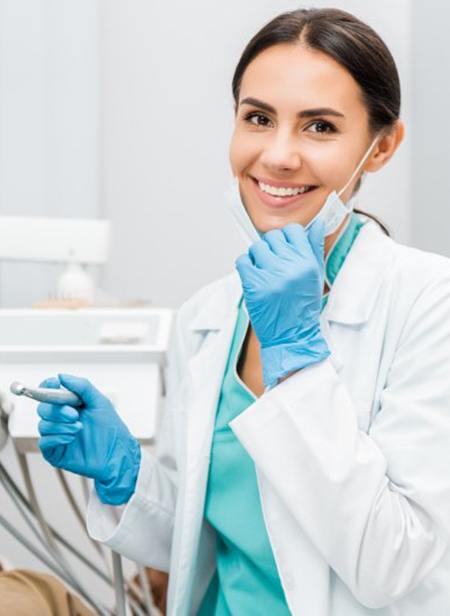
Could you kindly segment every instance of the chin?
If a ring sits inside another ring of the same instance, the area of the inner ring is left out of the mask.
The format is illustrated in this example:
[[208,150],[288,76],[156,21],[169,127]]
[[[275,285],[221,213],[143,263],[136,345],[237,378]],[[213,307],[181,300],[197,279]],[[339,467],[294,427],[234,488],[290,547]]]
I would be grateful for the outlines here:
[[263,217],[256,217],[253,219],[256,229],[261,233],[265,233],[271,230],[279,229],[287,225],[292,223],[296,223],[304,226],[307,222],[299,220],[299,217],[293,217],[271,216],[269,217],[265,216]]

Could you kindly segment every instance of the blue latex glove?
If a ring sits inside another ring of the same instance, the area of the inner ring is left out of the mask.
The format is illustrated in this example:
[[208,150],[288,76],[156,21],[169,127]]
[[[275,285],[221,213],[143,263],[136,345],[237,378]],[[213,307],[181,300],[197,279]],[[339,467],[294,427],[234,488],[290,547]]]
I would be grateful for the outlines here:
[[46,403],[40,403],[37,408],[41,420],[38,427],[40,435],[39,446],[44,458],[54,466],[94,479],[97,493],[103,503],[114,505],[124,504],[129,500],[134,491],[140,464],[141,453],[138,441],[131,434],[115,410],[111,402],[92,385],[88,380],[74,376],[61,374],[42,382],[40,387],[57,388],[61,385],[78,395],[84,403],[80,409],[71,406]]
[[261,358],[263,370],[263,379],[266,386],[273,387],[280,378],[326,358],[330,352],[322,335],[319,322],[324,284],[324,227],[322,221],[316,220],[307,231],[299,224],[290,224],[281,229],[272,230],[264,234],[261,240],[254,243],[246,254],[237,259],[236,266],[241,279],[244,297],[251,323],[261,346]]

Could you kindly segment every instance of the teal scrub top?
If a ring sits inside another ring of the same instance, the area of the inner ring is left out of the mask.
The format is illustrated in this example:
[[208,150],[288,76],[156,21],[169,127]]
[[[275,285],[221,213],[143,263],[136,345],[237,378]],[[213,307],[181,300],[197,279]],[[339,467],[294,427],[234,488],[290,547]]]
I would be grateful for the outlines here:
[[[249,323],[248,316],[241,299],[234,333],[226,366],[217,408],[211,451],[204,515],[217,534],[217,557],[216,570],[198,612],[198,616],[259,616],[263,613],[272,616],[289,616],[290,612],[286,602],[263,518],[254,463],[229,427],[228,423],[255,401],[256,397],[241,380],[237,372],[237,366]],[[363,224],[356,214],[352,213],[347,225],[326,259],[326,280],[330,288]],[[324,295],[322,310],[328,298]]]

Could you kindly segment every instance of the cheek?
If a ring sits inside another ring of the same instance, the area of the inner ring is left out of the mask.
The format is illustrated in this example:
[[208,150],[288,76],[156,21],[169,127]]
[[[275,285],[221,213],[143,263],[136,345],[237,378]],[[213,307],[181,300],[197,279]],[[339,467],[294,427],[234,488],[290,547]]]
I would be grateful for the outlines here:
[[229,151],[229,157],[232,169],[236,174],[244,170],[258,157],[258,140],[255,140],[251,135],[247,135],[237,130],[234,131],[230,144]]
[[313,142],[303,143],[302,154],[302,159],[304,164],[312,174],[312,178],[316,179],[318,183],[324,186],[335,187],[346,174],[346,170],[348,167],[348,160],[338,142],[328,143]]

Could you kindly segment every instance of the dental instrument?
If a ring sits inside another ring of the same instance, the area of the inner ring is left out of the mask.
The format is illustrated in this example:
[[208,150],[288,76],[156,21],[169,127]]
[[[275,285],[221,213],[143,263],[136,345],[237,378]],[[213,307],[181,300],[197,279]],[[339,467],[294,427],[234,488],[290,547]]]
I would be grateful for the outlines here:
[[56,389],[37,387],[39,388],[30,388],[15,380],[10,386],[10,392],[18,396],[23,395],[40,402],[47,402],[55,404],[68,405],[78,407],[83,405],[81,398],[72,392],[65,389]]
[[[165,309],[115,309],[44,310],[0,310],[0,364],[5,395],[0,401],[4,412],[0,414],[5,428],[5,437],[18,453],[24,454],[17,470],[35,485],[36,479],[25,464],[30,454],[38,450],[38,428],[39,418],[26,398],[41,400],[37,395],[27,396],[25,391],[51,396],[51,401],[62,394],[61,407],[69,402],[65,397],[69,390],[65,388],[31,387],[41,383],[44,370],[52,375],[61,371],[83,374],[92,382],[101,384],[142,445],[152,446],[159,415],[163,407],[166,352],[172,327],[173,311]],[[35,529],[30,538],[37,548],[53,563],[54,569],[98,614],[114,609],[114,614],[125,605],[126,615],[132,610],[137,616],[158,615],[144,571],[138,569],[139,581],[123,575],[121,584],[118,567],[120,555],[116,554],[116,580],[109,558],[104,562],[101,554],[89,553],[80,552],[45,519],[42,525],[43,510],[37,483],[32,502],[23,494],[22,508],[29,506],[29,521]],[[81,491],[78,495],[75,481],[68,482],[64,471],[58,469],[57,474],[65,499],[81,526],[84,506],[77,502],[80,496],[83,501],[88,499],[91,487],[85,480],[81,482]],[[99,584],[106,583],[106,589],[101,588],[94,604],[83,579],[86,574],[97,577]],[[48,529],[63,551],[63,560],[42,527]],[[24,478],[24,486],[29,497],[31,485]],[[7,500],[13,500],[12,491],[5,488]],[[0,472],[0,489],[7,478]],[[14,395],[8,391],[15,380]],[[144,403],[147,410],[144,418],[141,411]],[[83,415],[86,408],[75,406]],[[79,561],[72,567],[72,556]],[[0,532],[10,533],[8,529],[0,528]],[[10,453],[6,451],[2,464]],[[116,591],[114,599],[109,593]],[[141,383],[147,383],[143,391]],[[21,373],[17,374],[19,364]]]
[[[35,513],[30,503],[4,467],[0,461],[0,483],[5,489],[27,525],[41,545],[48,550],[44,539],[35,527],[36,520]],[[111,576],[104,573],[92,562],[68,541],[53,527],[49,524],[49,528],[56,539],[69,551],[110,587],[114,587]],[[32,549],[30,543],[26,544],[22,544],[29,549],[48,566],[57,575],[70,585],[70,581],[66,574],[60,569],[58,565],[46,557],[45,562],[40,556],[41,552],[36,548]],[[144,599],[138,586],[127,579],[126,583],[128,591],[132,590],[142,603]],[[137,616],[147,616],[132,597],[129,596],[128,599]],[[17,540],[21,542],[20,536],[14,535]]]

